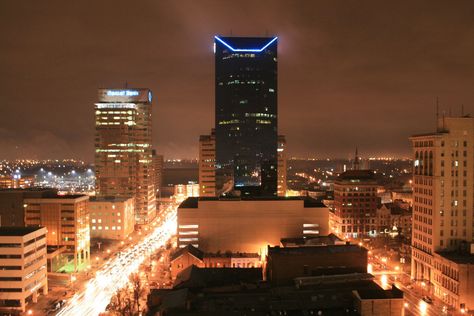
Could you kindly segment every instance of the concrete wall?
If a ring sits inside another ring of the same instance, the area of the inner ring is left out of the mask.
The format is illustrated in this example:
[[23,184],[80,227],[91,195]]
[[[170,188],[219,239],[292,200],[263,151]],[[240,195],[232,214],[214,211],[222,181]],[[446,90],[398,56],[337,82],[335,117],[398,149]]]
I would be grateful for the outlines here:
[[234,252],[261,253],[266,250],[268,244],[274,246],[280,244],[280,239],[286,237],[303,237],[304,224],[318,225],[310,228],[314,231],[318,231],[320,235],[326,235],[330,232],[328,227],[329,213],[327,207],[303,207],[303,200],[247,201],[222,201],[215,200],[211,201],[199,201],[198,208],[178,208],[178,245],[182,247],[187,244],[195,244],[205,252],[229,251]]

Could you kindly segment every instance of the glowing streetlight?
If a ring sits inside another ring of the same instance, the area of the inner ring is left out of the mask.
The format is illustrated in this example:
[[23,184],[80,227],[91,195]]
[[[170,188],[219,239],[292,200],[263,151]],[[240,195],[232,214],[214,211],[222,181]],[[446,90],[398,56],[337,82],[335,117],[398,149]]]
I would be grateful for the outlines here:
[[373,274],[373,268],[372,264],[369,263],[367,266],[367,273],[371,274],[372,272]]
[[33,313],[34,312],[30,309],[29,311],[28,309],[27,315],[32,315]]
[[418,308],[419,306],[420,313],[422,316],[426,315],[428,308],[428,307],[427,303],[422,300],[420,300],[419,304]]

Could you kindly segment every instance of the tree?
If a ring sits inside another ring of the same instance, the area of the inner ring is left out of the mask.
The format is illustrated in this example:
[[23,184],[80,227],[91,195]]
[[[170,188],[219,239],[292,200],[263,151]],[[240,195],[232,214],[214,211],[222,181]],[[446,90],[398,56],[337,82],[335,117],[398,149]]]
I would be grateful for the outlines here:
[[128,288],[123,288],[119,290],[118,290],[112,298],[108,306],[107,307],[107,311],[109,311],[112,315],[127,316],[132,316],[133,314],[132,312],[130,294]]
[[132,294],[133,306],[133,310],[137,312],[139,316],[142,313],[140,301],[145,298],[146,298],[146,290],[142,281],[139,274],[135,273],[130,276],[130,285]]
[[147,298],[146,297],[147,291],[138,273],[135,273],[130,276],[128,285],[115,293],[106,309],[111,315],[122,316],[137,316],[142,315],[145,310],[145,307],[142,308],[141,301]]

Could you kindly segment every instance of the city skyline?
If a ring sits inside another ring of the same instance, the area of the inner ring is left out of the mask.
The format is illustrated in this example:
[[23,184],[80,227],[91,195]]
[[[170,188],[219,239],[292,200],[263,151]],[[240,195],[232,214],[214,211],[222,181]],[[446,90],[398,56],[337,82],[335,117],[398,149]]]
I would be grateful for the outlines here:
[[[197,137],[212,127],[214,102],[212,46],[214,35],[253,36],[277,35],[279,39],[279,113],[279,132],[288,136],[288,157],[349,157],[357,144],[363,156],[410,156],[409,136],[420,130],[435,130],[435,97],[440,99],[440,112],[461,113],[461,103],[466,114],[472,111],[474,64],[470,57],[474,52],[470,39],[474,36],[473,4],[467,1],[446,7],[441,2],[421,1],[414,3],[381,4],[374,1],[359,2],[305,3],[295,6],[282,1],[260,2],[242,1],[231,11],[226,4],[215,1],[174,3],[169,1],[155,2],[150,1],[130,6],[124,2],[85,3],[69,5],[60,2],[47,7],[33,2],[25,3],[3,2],[0,6],[0,37],[5,44],[0,49],[0,67],[3,71],[0,81],[0,105],[4,114],[0,118],[0,159],[31,158],[60,158],[75,157],[93,162],[93,104],[97,87],[112,87],[150,87],[155,96],[153,115],[153,146],[166,157],[194,158],[198,156]],[[125,12],[134,23],[123,24],[119,17]]]

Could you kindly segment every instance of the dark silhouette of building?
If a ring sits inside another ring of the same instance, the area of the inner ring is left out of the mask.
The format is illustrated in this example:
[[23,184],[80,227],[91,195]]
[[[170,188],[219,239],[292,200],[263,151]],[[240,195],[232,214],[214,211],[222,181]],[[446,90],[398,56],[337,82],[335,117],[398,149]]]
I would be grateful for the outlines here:
[[335,275],[367,272],[367,249],[356,245],[349,245],[304,246],[300,247],[268,247],[267,262],[266,270],[267,278],[272,284],[280,285],[285,284],[291,284],[296,277],[308,277],[324,275]]
[[0,189],[0,226],[10,226],[21,227],[25,226],[25,210],[27,206],[25,203],[25,199],[32,198],[41,198],[55,196],[57,195],[57,190],[48,188],[30,188],[26,189]]
[[241,195],[260,196],[275,196],[277,192],[277,142],[278,138],[277,125],[277,37],[221,37],[215,36],[215,94],[216,166],[216,195],[231,195],[240,191]]

